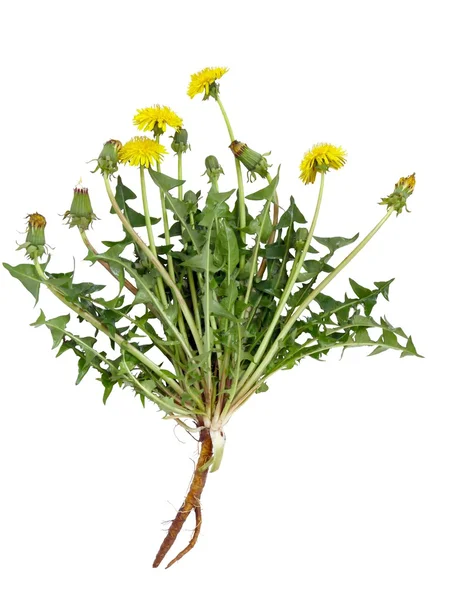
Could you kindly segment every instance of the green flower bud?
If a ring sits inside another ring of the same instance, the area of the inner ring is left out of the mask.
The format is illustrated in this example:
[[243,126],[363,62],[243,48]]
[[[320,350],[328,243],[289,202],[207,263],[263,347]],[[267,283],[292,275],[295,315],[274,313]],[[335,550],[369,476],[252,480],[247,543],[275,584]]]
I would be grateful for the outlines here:
[[269,166],[265,157],[268,153],[263,155],[247,147],[247,144],[234,140],[229,146],[235,157],[248,169],[248,180],[253,182],[256,178],[256,174],[259,174],[261,177],[266,178],[268,174],[268,168]]
[[70,227],[78,226],[81,231],[88,229],[93,220],[98,219],[93,212],[91,203],[87,188],[80,188],[76,187],[74,190],[74,194],[70,210],[66,211],[63,218],[66,219]]
[[414,172],[413,174],[407,177],[402,177],[396,184],[393,193],[387,197],[382,199],[382,200],[379,204],[394,208],[399,215],[405,207],[405,209],[409,213],[406,204],[408,198],[413,193],[416,181]]
[[173,141],[171,147],[175,153],[185,153],[191,147],[188,143],[188,133],[186,129],[181,128],[176,130],[174,135],[172,137]]
[[97,160],[97,166],[93,173],[100,169],[102,174],[106,173],[107,175],[111,175],[118,170],[118,154],[122,146],[121,142],[117,140],[111,139],[105,143],[103,148]]
[[203,175],[207,174],[209,178],[209,183],[217,182],[221,174],[224,174],[224,172],[216,157],[212,155],[206,157],[205,162],[206,170]]
[[27,215],[28,220],[27,229],[27,234],[25,243],[20,245],[16,250],[25,249],[26,251],[26,255],[33,260],[42,256],[46,252],[45,245],[46,245],[45,238],[45,233],[46,219],[38,213],[34,213]]
[[188,190],[184,195],[184,203],[190,204],[195,207],[198,203],[199,198],[197,194],[190,190]]

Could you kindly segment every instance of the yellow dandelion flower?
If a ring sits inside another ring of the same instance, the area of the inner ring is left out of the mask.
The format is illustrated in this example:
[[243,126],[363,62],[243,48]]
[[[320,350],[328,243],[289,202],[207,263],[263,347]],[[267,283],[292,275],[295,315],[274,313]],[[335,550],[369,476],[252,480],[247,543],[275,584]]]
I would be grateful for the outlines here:
[[188,88],[187,93],[191,98],[204,92],[204,99],[207,99],[211,94],[211,92],[217,91],[218,84],[216,84],[216,80],[221,78],[229,69],[224,67],[218,67],[214,68],[206,68],[190,76],[192,77]]
[[144,136],[136,136],[122,146],[119,152],[119,160],[123,163],[127,162],[133,166],[143,166],[148,167],[156,162],[160,163],[167,152],[163,145],[162,145],[155,140]]
[[154,131],[155,134],[158,135],[166,131],[167,125],[175,129],[182,127],[183,121],[176,113],[166,106],[162,106],[157,104],[152,107],[138,109],[133,121],[139,130],[146,131]]
[[337,170],[345,165],[346,159],[346,152],[340,147],[329,144],[317,144],[305,154],[300,166],[300,178],[305,184],[314,183],[318,172],[326,172],[331,168]]

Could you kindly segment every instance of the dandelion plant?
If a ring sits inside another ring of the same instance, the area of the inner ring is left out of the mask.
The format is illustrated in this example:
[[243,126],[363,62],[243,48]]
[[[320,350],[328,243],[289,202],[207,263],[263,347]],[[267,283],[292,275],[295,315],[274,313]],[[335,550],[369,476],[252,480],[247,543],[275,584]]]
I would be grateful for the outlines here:
[[[187,95],[216,102],[230,137],[230,146],[222,152],[232,152],[235,160],[235,182],[225,183],[219,157],[205,156],[205,191],[191,190],[184,172],[190,149],[189,136],[181,118],[167,106],[156,105],[137,110],[133,123],[140,133],[124,144],[114,138],[106,142],[96,161],[93,177],[103,177],[105,198],[95,200],[95,211],[104,218],[106,205],[124,229],[120,240],[103,242],[104,250],[90,239],[95,216],[87,187],[77,186],[63,220],[76,231],[87,250],[86,260],[107,270],[113,278],[110,294],[103,285],[75,281],[74,272],[54,273],[49,271],[50,253],[45,241],[46,218],[38,213],[28,215],[26,240],[21,246],[30,262],[14,266],[3,264],[38,301],[41,285],[58,298],[67,309],[63,315],[48,319],[42,311],[33,326],[47,326],[59,355],[69,350],[78,357],[78,384],[90,369],[96,371],[104,390],[104,404],[115,386],[131,388],[143,404],[153,401],[166,419],[174,421],[198,438],[200,453],[188,492],[152,564],[159,567],[191,512],[197,521],[190,543],[168,565],[172,565],[195,546],[201,529],[201,495],[209,473],[218,470],[223,457],[226,424],[253,395],[267,390],[267,379],[281,369],[289,369],[308,357],[321,359],[332,350],[367,346],[373,355],[392,348],[403,356],[418,355],[411,338],[384,318],[371,316],[379,297],[387,298],[392,280],[376,282],[368,288],[350,279],[351,291],[337,300],[325,293],[327,287],[365,246],[393,214],[401,214],[415,186],[415,175],[400,178],[390,194],[380,200],[386,211],[365,238],[321,237],[314,235],[324,197],[325,179],[346,165],[346,151],[329,143],[317,144],[305,154],[299,167],[300,185],[317,185],[317,200],[310,226],[292,196],[286,201],[278,196],[280,168],[268,164],[267,156],[236,139],[221,98],[219,83],[227,68],[207,68],[192,76]],[[132,191],[124,182],[130,170],[138,169],[141,189]],[[93,328],[88,337],[77,332],[70,323],[73,316]],[[100,337],[110,340],[110,351],[100,351],[95,345]],[[161,167],[170,152],[176,157],[174,168]],[[352,244],[354,248],[341,259],[342,249]],[[154,218],[156,204],[163,219]]]

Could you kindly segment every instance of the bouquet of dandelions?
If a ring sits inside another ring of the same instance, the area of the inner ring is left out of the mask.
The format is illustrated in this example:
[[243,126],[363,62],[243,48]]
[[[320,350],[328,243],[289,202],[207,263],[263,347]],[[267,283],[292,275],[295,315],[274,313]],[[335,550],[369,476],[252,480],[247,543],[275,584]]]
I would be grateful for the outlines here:
[[[382,202],[387,213],[344,259],[331,265],[338,250],[356,242],[356,238],[314,236],[327,174],[345,166],[345,150],[330,144],[318,144],[306,153],[300,165],[300,178],[305,185],[320,182],[316,208],[309,228],[293,197],[281,213],[277,190],[280,170],[272,177],[266,157],[236,139],[221,99],[218,81],[228,70],[224,68],[207,68],[191,77],[188,94],[191,98],[201,94],[217,103],[228,131],[235,162],[237,189],[223,189],[219,181],[223,171],[216,156],[205,157],[209,189],[203,195],[187,188],[183,173],[183,156],[190,148],[182,119],[164,105],[138,110],[133,120],[138,129],[151,135],[135,137],[123,145],[113,138],[104,145],[95,168],[102,175],[111,210],[123,225],[124,239],[105,242],[106,251],[98,253],[86,233],[95,217],[87,188],[76,186],[70,209],[64,215],[70,227],[76,227],[88,251],[86,260],[102,265],[118,281],[119,293],[107,299],[97,294],[105,286],[72,280],[74,273],[49,273],[44,232],[47,220],[38,213],[28,215],[27,237],[22,247],[33,264],[4,265],[37,299],[42,284],[81,320],[92,325],[92,336],[82,336],[69,329],[70,313],[48,320],[42,311],[34,326],[48,326],[59,355],[70,349],[78,356],[78,384],[90,369],[95,369],[104,388],[103,403],[115,385],[131,387],[144,404],[149,399],[170,419],[198,437],[201,450],[186,498],[172,523],[152,565],[157,568],[169,550],[192,510],[197,521],[190,543],[168,565],[172,565],[196,545],[202,523],[200,500],[208,473],[217,470],[222,460],[227,422],[252,395],[268,390],[266,380],[278,370],[291,368],[306,357],[321,358],[331,350],[370,345],[373,355],[391,348],[400,351],[401,356],[418,355],[411,339],[384,318],[376,320],[370,315],[380,295],[387,299],[391,281],[377,282],[369,289],[350,279],[352,293],[339,301],[324,293],[327,286],[364,247],[391,216],[402,211],[415,186],[414,174],[400,179]],[[139,169],[143,215],[129,205],[137,196],[124,184],[118,172],[122,165]],[[161,143],[168,126],[174,130],[171,147],[177,158],[177,178],[160,170],[166,149]],[[157,221],[150,213],[155,194],[159,195],[162,211],[162,243],[156,244]],[[261,188],[248,195],[244,188],[243,168],[252,184],[260,177]],[[110,338],[111,354],[95,349],[98,335]],[[148,202],[147,183],[151,183],[151,202]]]

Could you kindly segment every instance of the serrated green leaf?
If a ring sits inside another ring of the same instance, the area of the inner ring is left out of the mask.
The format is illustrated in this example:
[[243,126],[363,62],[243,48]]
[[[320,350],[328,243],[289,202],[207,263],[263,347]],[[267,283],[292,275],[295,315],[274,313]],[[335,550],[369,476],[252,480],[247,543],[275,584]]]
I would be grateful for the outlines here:
[[[132,227],[142,227],[146,226],[145,216],[139,212],[136,211],[125,203],[125,210],[124,212],[126,216]],[[161,220],[152,218],[150,220],[152,225],[156,224]]]
[[[202,249],[200,254],[195,255],[191,256],[180,265],[189,267],[194,270],[205,271],[207,267],[207,263],[209,250],[205,244]],[[209,260],[209,272],[216,272],[221,269],[223,265],[218,266],[214,264],[213,260]]]
[[222,221],[219,225],[218,231],[215,243],[215,252],[224,257],[227,267],[227,272],[232,273],[239,262],[239,249],[236,235],[235,235],[234,231],[226,221]]
[[364,327],[359,327],[356,331],[354,336],[355,342],[362,344],[371,344],[372,341],[366,328]]
[[265,244],[266,244],[273,230],[273,227],[269,213],[265,211],[266,212],[265,216],[260,215],[256,218],[259,220],[261,226],[259,234],[260,236],[260,241]]
[[183,180],[178,180],[166,175],[151,168],[151,165],[148,169],[150,175],[155,184],[164,192],[167,193],[172,189],[181,186],[186,182]]
[[276,243],[277,244],[268,244],[265,248],[265,257],[268,259],[283,259],[287,250],[286,246],[284,244],[280,244]]
[[360,285],[352,279],[349,279],[350,284],[352,289],[359,299],[363,300],[363,305],[364,303],[366,313],[369,315],[376,302],[376,298],[373,294],[373,291]]
[[235,190],[231,190],[227,192],[215,192],[210,190],[206,199],[206,205],[199,220],[199,224],[205,227],[210,227],[215,220],[216,219],[225,218],[229,218],[231,215],[227,201],[231,197]]
[[406,345],[400,356],[402,358],[406,356],[413,356],[423,358],[423,356],[418,353],[416,349],[412,340],[411,336],[409,337],[408,337]]
[[294,198],[291,195],[290,200],[290,204],[289,208],[285,211],[279,220],[276,229],[280,229],[289,227],[295,222],[300,224],[304,224],[307,222],[306,220],[296,205]]
[[65,331],[66,326],[70,320],[70,314],[64,315],[45,321],[45,325],[49,328],[53,339],[53,344],[52,349],[56,348],[62,340],[66,332]]
[[45,324],[46,318],[44,313],[42,309],[41,308],[39,316],[36,320],[36,321],[30,324],[30,326],[38,327]]
[[389,289],[391,284],[394,280],[394,278],[384,282],[374,282],[374,285],[378,288],[380,292],[387,301],[389,300]]
[[369,316],[367,316],[359,314],[356,314],[352,317],[351,322],[354,326],[373,327],[379,327],[379,324],[373,319]]
[[341,306],[341,302],[340,302],[325,294],[321,293],[316,296],[315,300],[319,305],[322,310],[326,313],[331,313]]
[[74,385],[78,385],[82,380],[85,376],[89,370],[91,365],[86,361],[84,357],[81,357],[78,362],[78,374]]
[[380,324],[382,328],[387,329],[392,332],[401,337],[406,338],[408,337],[401,328],[397,328],[392,326],[385,317],[384,317],[380,319]]
[[2,263],[4,267],[8,270],[13,277],[19,280],[35,299],[37,304],[39,297],[40,284],[42,280],[36,270],[35,266],[31,264],[23,264],[15,266],[12,266],[6,263]]
[[274,196],[277,186],[279,182],[279,169],[278,172],[269,185],[245,197],[249,200],[271,200]]
[[157,386],[156,382],[153,380],[139,380],[139,382],[146,392],[152,392]]
[[114,385],[110,380],[107,375],[103,374],[102,375],[100,381],[101,381],[104,387],[104,391],[102,400],[104,405],[105,405],[113,389]]
[[322,237],[314,236],[314,239],[329,249],[333,253],[338,249],[343,248],[343,247],[351,244],[357,240],[359,236],[358,232],[352,238],[336,237]]
[[[237,321],[236,317],[230,312],[226,309],[215,299],[210,299],[210,313],[220,317],[223,317],[229,320],[233,321]],[[204,296],[203,298],[203,304],[204,302]]]
[[378,346],[367,356],[373,356],[381,353],[387,350],[387,348],[383,346]]
[[117,187],[119,190],[119,194],[122,200],[125,201],[132,200],[137,198],[136,194],[129,188],[127,187],[123,184],[121,176],[117,176]]

